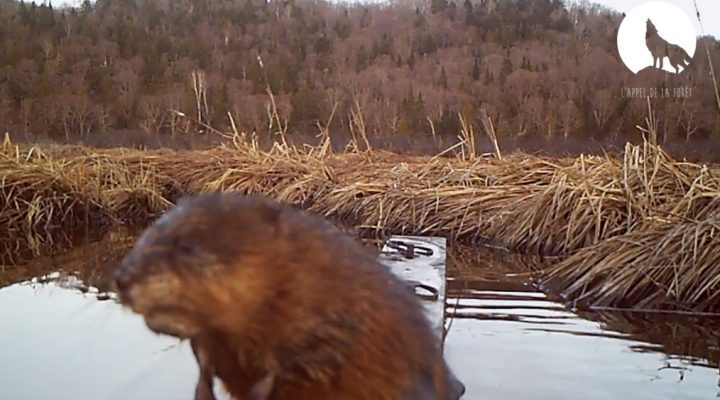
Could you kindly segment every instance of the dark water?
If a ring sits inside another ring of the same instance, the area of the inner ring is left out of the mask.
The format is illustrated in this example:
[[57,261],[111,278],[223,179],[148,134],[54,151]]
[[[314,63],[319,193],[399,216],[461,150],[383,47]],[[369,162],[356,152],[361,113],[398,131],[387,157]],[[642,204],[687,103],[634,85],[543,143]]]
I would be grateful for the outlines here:
[[695,400],[720,398],[718,367],[720,359],[718,319],[623,313],[588,313],[577,315],[533,288],[520,266],[523,261],[503,253],[484,251],[463,254],[449,273],[447,315],[453,321],[446,340],[446,357],[468,387],[469,399],[574,399]]
[[[528,261],[487,249],[451,248],[448,271],[447,336],[445,346],[447,360],[469,389],[464,399],[574,399],[602,400],[606,399],[691,400],[720,398],[718,367],[720,357],[719,321],[715,319],[615,313],[576,314],[534,289],[521,264]],[[132,232],[111,232],[100,242],[78,243],[76,238],[62,240],[53,246],[53,256],[27,250],[27,242],[4,242],[0,279],[0,399],[191,399],[198,371],[188,345],[172,338],[151,334],[139,317],[119,307],[110,291],[109,273],[133,242]]]

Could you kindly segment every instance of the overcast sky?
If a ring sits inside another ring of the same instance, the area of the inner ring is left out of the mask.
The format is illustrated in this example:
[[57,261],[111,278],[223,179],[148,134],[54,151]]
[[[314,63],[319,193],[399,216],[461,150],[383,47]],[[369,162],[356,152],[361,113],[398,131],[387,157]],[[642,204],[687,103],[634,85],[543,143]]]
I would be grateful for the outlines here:
[[[706,34],[712,35],[716,38],[720,38],[720,0],[697,0],[697,5],[700,12],[704,28]],[[648,0],[595,0],[590,2],[592,2],[604,5],[622,12],[628,12],[638,5],[649,2]],[[668,3],[674,4],[685,11],[695,24],[699,35],[701,30],[697,20],[693,0],[662,0]]]

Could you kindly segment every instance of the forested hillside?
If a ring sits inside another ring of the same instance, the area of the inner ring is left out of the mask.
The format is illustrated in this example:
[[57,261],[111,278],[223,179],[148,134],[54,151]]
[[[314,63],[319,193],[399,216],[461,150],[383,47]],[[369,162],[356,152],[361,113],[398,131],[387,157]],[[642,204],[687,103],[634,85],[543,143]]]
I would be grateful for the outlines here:
[[[623,16],[594,5],[566,6],[559,0],[433,0],[428,4],[402,1],[386,4],[364,5],[306,0],[101,0],[73,9],[54,9],[50,6],[0,0],[0,130],[50,136],[60,140],[73,136],[131,130],[157,134],[196,134],[204,124],[229,131],[231,114],[239,130],[264,134],[286,128],[288,133],[318,133],[318,124],[330,123],[331,133],[364,128],[371,136],[457,135],[460,129],[459,113],[479,130],[481,110],[486,110],[500,137],[606,138],[634,134],[648,113],[646,100],[621,97],[621,87],[691,87],[691,97],[653,100],[662,140],[720,137],[720,121],[703,40],[707,40],[716,68],[720,68],[720,43],[712,38],[700,39],[692,66],[679,76],[650,70],[635,76],[624,67],[616,51],[616,33]],[[268,88],[272,91],[279,118],[270,123],[268,110],[272,109]]]

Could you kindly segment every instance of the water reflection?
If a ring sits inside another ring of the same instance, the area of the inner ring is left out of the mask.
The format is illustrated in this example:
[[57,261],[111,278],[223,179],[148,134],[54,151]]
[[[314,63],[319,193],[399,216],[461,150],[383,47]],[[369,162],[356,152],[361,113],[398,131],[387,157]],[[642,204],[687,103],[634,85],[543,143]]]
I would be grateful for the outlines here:
[[[596,400],[615,399],[680,400],[711,399],[720,396],[717,367],[720,360],[719,320],[715,319],[617,313],[572,313],[554,298],[534,290],[526,264],[541,268],[539,261],[483,249],[457,247],[451,248],[448,286],[446,354],[451,366],[468,387],[465,399],[501,399]],[[133,244],[135,231],[112,231],[101,241],[70,241],[47,253],[24,258],[16,256],[14,262],[3,259],[0,275],[0,379],[0,399],[191,399],[198,372],[187,344],[149,332],[139,317],[119,307],[110,291],[110,272]]]
[[[165,399],[192,400],[198,372],[189,344],[168,336],[156,335],[147,329],[142,318],[119,305],[115,294],[111,292],[111,272],[135,241],[134,230],[111,231],[102,241],[69,242],[77,247],[60,246],[49,255],[38,256],[21,265],[9,265],[6,257],[0,277],[0,342],[4,344],[0,349],[0,399]],[[228,399],[227,395],[218,389],[218,399]]]
[[116,228],[107,232],[93,232],[92,234],[80,233],[74,235],[62,234],[0,239],[0,287],[57,272],[66,275],[73,275],[86,284],[97,287],[104,291],[109,290],[111,283],[111,271],[134,243],[138,229],[132,228]]
[[[53,274],[44,278],[0,288],[0,351],[0,399],[179,399],[188,400],[192,398],[197,371],[188,345],[170,337],[154,335],[147,330],[141,318],[122,308],[115,301],[99,301],[97,297],[100,292],[97,288],[87,286],[76,278]],[[87,287],[85,293],[76,289],[77,285]]]
[[468,388],[469,399],[498,399],[668,399],[711,399],[720,396],[718,377],[718,320],[614,313],[572,313],[556,301],[535,290],[521,264],[535,261],[487,250],[470,251],[460,248],[455,251],[454,265],[449,271],[447,316],[453,321],[446,340],[446,356]]

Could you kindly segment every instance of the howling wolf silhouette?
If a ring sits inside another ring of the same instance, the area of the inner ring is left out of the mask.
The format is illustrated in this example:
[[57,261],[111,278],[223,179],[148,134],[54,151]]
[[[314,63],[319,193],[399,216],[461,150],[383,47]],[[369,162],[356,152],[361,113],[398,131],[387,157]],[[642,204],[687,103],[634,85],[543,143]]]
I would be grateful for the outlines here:
[[[677,45],[668,42],[660,36],[655,26],[649,18],[646,22],[646,45],[653,57],[653,67],[662,69],[664,58],[668,57],[670,64],[676,70],[676,74],[680,72],[680,66],[684,70],[691,61],[691,58],[683,48]],[[659,59],[659,66],[656,65]]]

